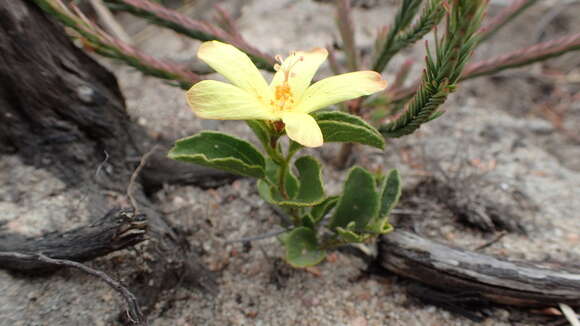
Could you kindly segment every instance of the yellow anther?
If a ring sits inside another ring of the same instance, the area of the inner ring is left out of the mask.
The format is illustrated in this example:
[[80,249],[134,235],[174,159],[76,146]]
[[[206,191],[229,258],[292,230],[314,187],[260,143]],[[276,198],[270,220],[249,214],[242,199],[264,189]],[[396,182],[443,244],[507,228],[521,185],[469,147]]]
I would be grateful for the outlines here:
[[289,99],[292,95],[290,88],[285,82],[284,84],[276,86],[275,91],[275,96],[276,100],[285,100]]
[[281,85],[279,85],[275,87],[275,109],[279,110],[283,110],[290,109],[286,107],[287,102],[288,103],[294,103],[292,93],[290,87],[287,82],[285,82]]

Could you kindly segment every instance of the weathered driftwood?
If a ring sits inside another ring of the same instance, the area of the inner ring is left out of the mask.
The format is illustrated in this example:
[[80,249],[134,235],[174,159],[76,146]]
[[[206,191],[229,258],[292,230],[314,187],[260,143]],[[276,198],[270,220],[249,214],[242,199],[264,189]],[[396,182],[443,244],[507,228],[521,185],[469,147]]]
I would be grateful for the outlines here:
[[471,301],[478,300],[482,302],[517,306],[536,307],[557,306],[560,302],[573,306],[580,306],[580,270],[553,266],[547,267],[537,264],[510,261],[470,251],[450,247],[422,237],[414,233],[402,230],[397,230],[381,238],[379,246],[379,265],[400,276],[416,280],[434,288],[442,290],[447,293],[460,295],[468,293]]
[[59,266],[44,262],[36,258],[27,256],[3,256],[1,252],[16,252],[24,254],[42,254],[48,257],[82,262],[134,245],[144,240],[147,226],[147,221],[143,215],[135,215],[131,210],[123,209],[113,209],[100,219],[93,223],[64,232],[53,232],[40,237],[26,238],[18,234],[0,234],[0,268],[22,272],[35,272],[52,270]]

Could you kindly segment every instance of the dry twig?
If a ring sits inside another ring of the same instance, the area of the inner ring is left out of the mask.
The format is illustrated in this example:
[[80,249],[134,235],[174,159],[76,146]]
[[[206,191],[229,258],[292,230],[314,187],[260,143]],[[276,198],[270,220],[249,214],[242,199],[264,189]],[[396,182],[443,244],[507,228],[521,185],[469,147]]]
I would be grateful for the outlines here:
[[125,287],[120,283],[113,279],[103,272],[89,267],[78,262],[64,259],[57,259],[51,258],[41,253],[33,254],[27,254],[15,252],[0,252],[0,256],[4,259],[25,260],[35,260],[41,263],[57,266],[73,267],[102,280],[121,295],[127,304],[127,314],[131,322],[136,325],[142,326],[149,325],[141,310],[135,296]]
[[137,203],[133,195],[134,189],[135,183],[136,185],[136,180],[139,174],[145,165],[150,156],[155,152],[158,146],[156,144],[152,149],[143,156],[139,164],[131,176],[127,189],[126,194],[130,201],[133,209],[136,214],[138,213],[137,207]]

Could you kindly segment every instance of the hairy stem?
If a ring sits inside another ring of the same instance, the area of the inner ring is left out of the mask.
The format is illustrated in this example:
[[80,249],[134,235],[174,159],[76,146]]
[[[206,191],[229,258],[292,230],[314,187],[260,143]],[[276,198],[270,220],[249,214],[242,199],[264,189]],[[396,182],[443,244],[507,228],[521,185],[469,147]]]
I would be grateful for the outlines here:
[[284,199],[288,200],[290,198],[287,192],[285,184],[285,177],[288,172],[288,162],[289,161],[285,160],[280,164],[280,168],[278,171],[278,184],[280,192],[284,198]]
[[122,10],[143,18],[153,23],[173,30],[176,32],[194,39],[202,41],[219,40],[234,45],[243,51],[247,53],[258,67],[273,72],[275,60],[271,57],[264,54],[255,48],[251,46],[238,34],[231,34],[220,28],[204,22],[197,21],[178,12],[164,7],[151,1],[143,0],[106,0],[109,6],[118,10]]
[[33,0],[36,4],[49,14],[56,18],[64,25],[73,29],[77,34],[73,37],[81,40],[86,49],[107,57],[120,61],[139,70],[145,74],[167,80],[176,82],[176,85],[184,89],[188,89],[193,84],[200,81],[201,77],[197,75],[185,68],[173,63],[165,62],[145,54],[133,47],[119,40],[112,37],[101,30],[92,22],[87,19],[76,7],[72,7],[74,12],[69,9],[61,0]]
[[373,65],[373,70],[379,72],[383,71],[393,54],[395,39],[400,32],[410,25],[418,10],[423,0],[403,0],[399,9],[395,17],[395,22],[389,29],[386,35],[380,36],[377,40],[377,48],[379,51],[376,57],[375,62]]
[[491,74],[504,70],[519,67],[548,59],[554,57],[556,57],[568,52],[580,50],[580,33],[554,40],[540,43],[530,47],[515,51],[487,60],[468,65],[462,79],[464,80]]
[[494,35],[502,28],[521,14],[527,9],[539,1],[537,0],[515,0],[511,5],[504,9],[497,15],[493,17],[490,21],[481,28],[479,32],[481,36],[480,39],[480,43],[484,42],[489,39]]
[[[413,25],[407,28],[406,24],[410,24],[418,9],[421,1],[403,3],[402,7],[395,21],[395,25],[391,28],[386,36],[379,36],[376,43],[377,53],[375,61],[373,65],[373,70],[380,72],[384,70],[394,55],[403,49],[413,44],[422,38],[428,33],[442,20],[445,15],[445,10],[443,4],[443,0],[429,0],[428,4],[424,8],[417,22]],[[403,15],[403,11],[408,12]]]
[[[460,81],[493,74],[505,70],[520,67],[562,55],[569,52],[580,50],[580,33],[541,43],[522,49],[513,51],[497,57],[467,65],[461,77]],[[399,103],[404,102],[410,98],[416,93],[420,83],[418,82],[408,87],[397,88],[390,90],[390,100],[394,103]]]

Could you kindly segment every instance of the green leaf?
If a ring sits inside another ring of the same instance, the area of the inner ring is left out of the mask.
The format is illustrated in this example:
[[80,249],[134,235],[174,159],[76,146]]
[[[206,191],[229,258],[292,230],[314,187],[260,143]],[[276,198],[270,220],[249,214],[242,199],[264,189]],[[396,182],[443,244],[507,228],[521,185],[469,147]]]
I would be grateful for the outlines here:
[[[285,185],[286,191],[290,198],[294,198],[298,192],[299,184],[298,180],[290,170],[288,170],[285,177]],[[278,175],[280,167],[279,165],[269,158],[266,158],[266,169],[265,173],[267,179],[271,181],[271,183],[276,184],[278,183]],[[274,189],[274,194],[277,193],[277,189]],[[276,197],[275,195],[272,197]]]
[[272,197],[272,191],[271,187],[267,182],[262,179],[258,180],[257,185],[258,192],[261,198],[265,200],[267,202],[271,204],[276,204],[276,202]]
[[290,156],[291,156],[303,147],[302,145],[292,140],[290,140],[289,148],[288,151]]
[[312,207],[310,213],[315,223],[316,223],[320,222],[323,218],[327,214],[335,207],[338,201],[339,197],[337,196],[331,196],[327,198],[324,201],[317,205]]
[[296,201],[314,203],[318,203],[322,201],[324,197],[324,193],[321,168],[319,163],[313,156],[303,156],[295,161],[295,166],[299,173],[299,181],[300,185],[298,193],[295,199]]
[[302,216],[301,220],[302,222],[302,226],[306,227],[310,229],[315,230],[315,222],[313,218],[310,214],[305,214],[307,215]]
[[227,171],[245,176],[260,178],[264,177],[265,169],[265,160],[262,154],[251,144],[241,139],[225,134],[216,132],[206,131],[193,136],[178,140],[175,145],[170,151],[168,156],[173,159],[197,164]]
[[388,223],[388,217],[391,210],[395,207],[398,202],[402,191],[401,180],[398,170],[392,169],[384,176],[378,179],[380,191],[380,209],[376,217],[371,220],[365,228],[366,231],[375,234],[385,234],[393,230],[393,226]]
[[257,137],[263,146],[265,147],[269,146],[269,142],[271,137],[270,134],[270,130],[269,128],[264,121],[260,120],[246,120],[246,123],[251,129]]
[[359,117],[338,111],[320,111],[312,114],[316,120],[323,134],[324,142],[350,142],[363,144],[375,147],[381,149],[384,147],[384,138],[375,128],[371,126]]
[[311,229],[304,227],[298,227],[281,237],[281,239],[286,249],[286,259],[288,263],[294,267],[300,268],[313,266],[321,262],[326,256],[326,252],[319,247],[315,232]]
[[[304,207],[316,205],[324,200],[324,193],[320,163],[314,158],[310,156],[303,156],[296,160],[295,165],[299,173],[298,184],[298,190],[296,195],[288,199],[283,198],[276,187],[270,187],[270,196],[275,204],[282,206]],[[290,192],[287,186],[287,191],[290,196]]]
[[394,227],[389,223],[387,218],[377,218],[370,222],[366,227],[366,231],[373,234],[385,234],[390,232],[394,230]]
[[435,111],[427,121],[432,121],[442,116],[445,112],[446,111]]
[[355,228],[355,224],[356,223],[352,222],[345,228],[339,227],[336,228],[336,232],[339,236],[341,240],[347,243],[360,243],[364,242],[372,236],[373,235],[367,234],[359,234],[352,230]]
[[387,217],[392,209],[395,207],[398,202],[401,195],[402,189],[402,184],[399,172],[395,169],[391,169],[388,173],[386,177],[382,181],[380,189],[381,197],[381,207],[378,216],[380,218]]
[[339,227],[344,228],[352,222],[355,222],[355,228],[362,230],[377,214],[380,208],[379,195],[375,189],[375,180],[372,174],[360,167],[353,167],[350,171],[344,186],[343,192],[339,200],[334,214],[331,219],[329,227],[333,229]]

